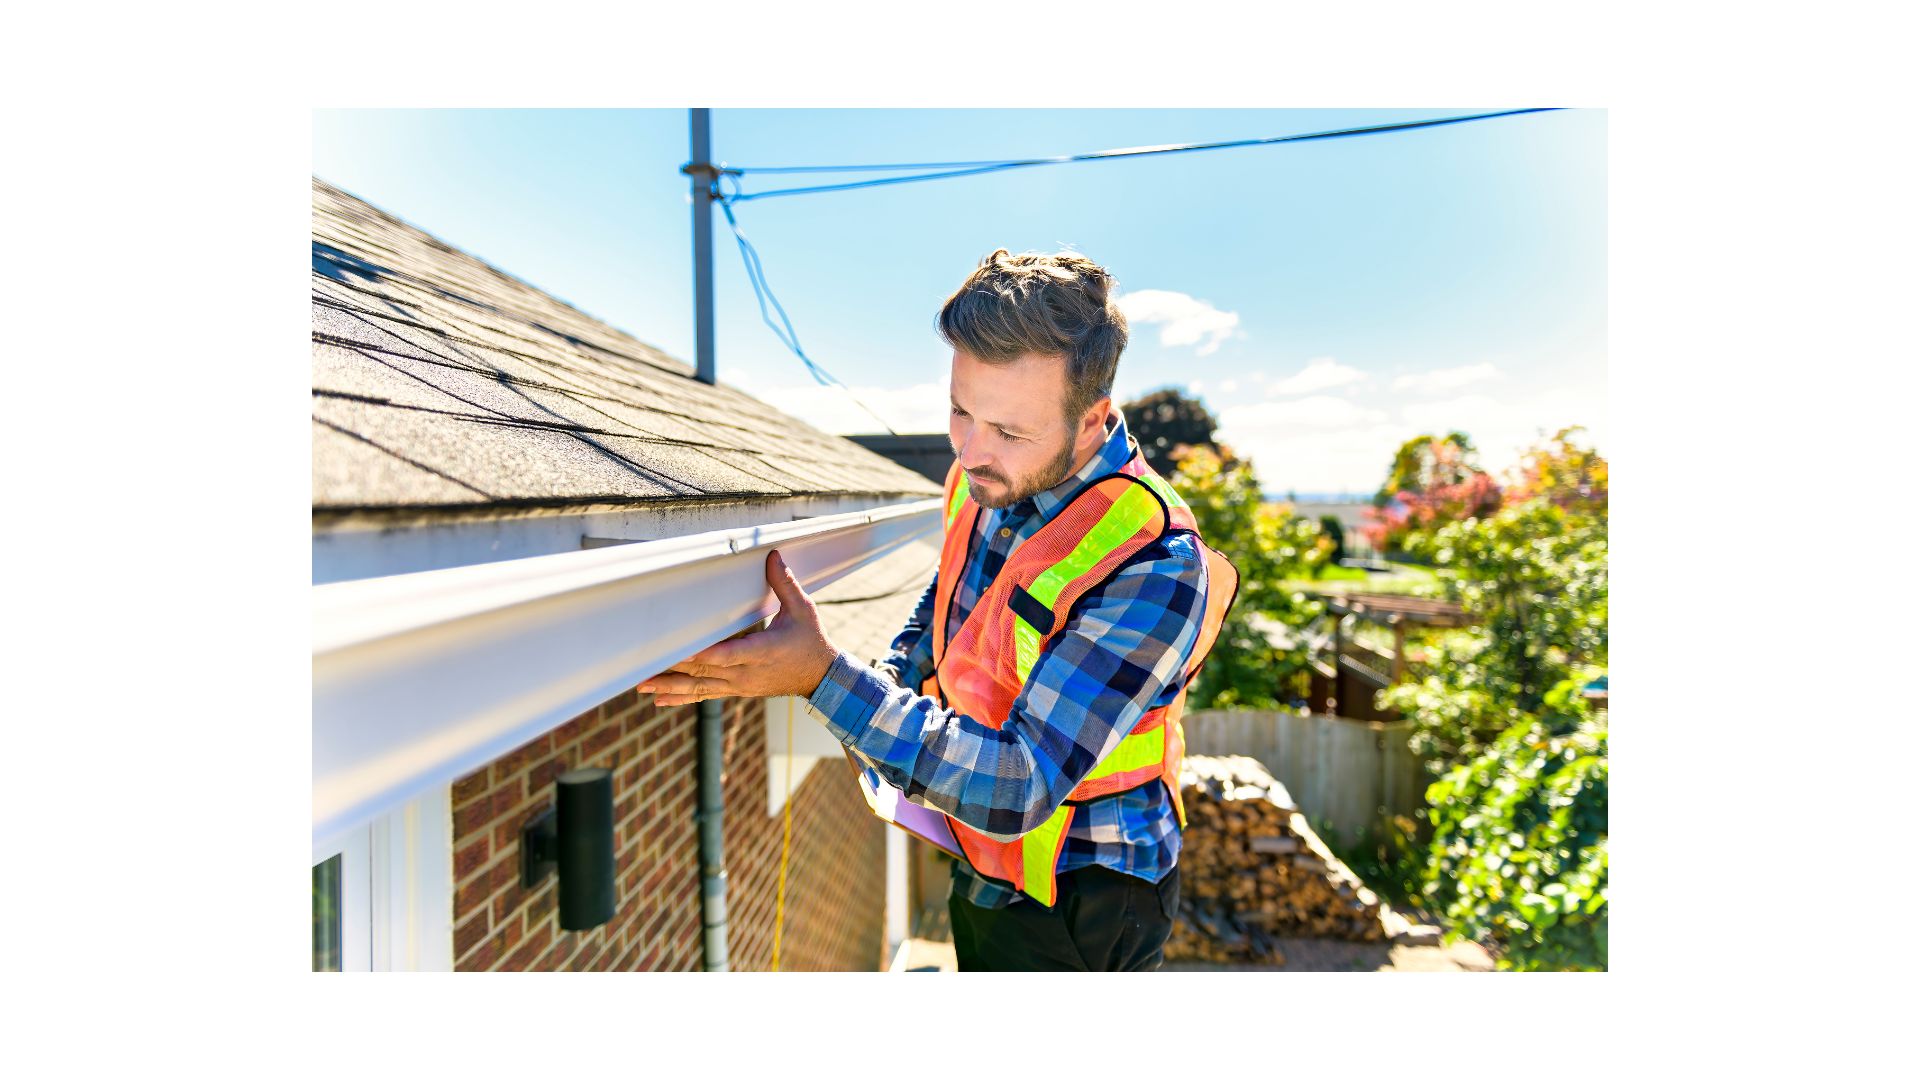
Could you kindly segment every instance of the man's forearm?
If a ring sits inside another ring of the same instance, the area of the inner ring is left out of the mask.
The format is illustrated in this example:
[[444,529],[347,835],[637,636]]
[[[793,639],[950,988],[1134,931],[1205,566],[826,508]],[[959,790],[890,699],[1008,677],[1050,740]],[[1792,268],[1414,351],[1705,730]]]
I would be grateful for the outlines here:
[[[1069,793],[1074,782],[1036,750],[1038,733],[1023,720],[994,729],[911,688],[896,685],[886,676],[843,651],[809,701],[826,718],[828,730],[886,782],[913,800],[998,839],[1011,839],[1043,824]],[[969,760],[981,766],[978,770],[953,768],[951,760]]]

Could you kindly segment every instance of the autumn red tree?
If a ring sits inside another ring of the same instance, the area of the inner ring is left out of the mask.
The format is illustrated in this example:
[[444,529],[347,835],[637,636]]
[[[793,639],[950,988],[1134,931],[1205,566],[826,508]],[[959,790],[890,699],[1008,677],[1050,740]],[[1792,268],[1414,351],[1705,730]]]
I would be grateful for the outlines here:
[[1403,551],[1405,537],[1412,532],[1429,532],[1449,522],[1490,515],[1501,507],[1504,495],[1499,484],[1477,464],[1475,450],[1465,433],[1453,432],[1444,437],[1425,435],[1407,441],[1397,451],[1387,477],[1375,499],[1375,507],[1366,511],[1362,532],[1378,551],[1391,552]]

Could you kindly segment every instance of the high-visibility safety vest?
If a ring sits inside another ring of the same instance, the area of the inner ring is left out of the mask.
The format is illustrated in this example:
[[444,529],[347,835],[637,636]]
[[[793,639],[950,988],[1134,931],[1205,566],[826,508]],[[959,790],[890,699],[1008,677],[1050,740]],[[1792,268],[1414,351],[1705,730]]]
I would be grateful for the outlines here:
[[1166,784],[1182,826],[1186,823],[1178,780],[1184,745],[1180,720],[1188,688],[1214,643],[1238,589],[1238,573],[1229,561],[1202,542],[1191,508],[1137,453],[1118,471],[1087,485],[1045,525],[1014,550],[992,584],[977,601],[950,643],[947,639],[949,613],[982,507],[970,497],[966,474],[955,462],[945,484],[945,531],[933,612],[935,673],[920,690],[993,729],[1003,727],[1041,652],[1063,629],[1073,603],[1112,576],[1127,559],[1170,532],[1192,533],[1207,562],[1208,582],[1204,618],[1176,698],[1168,705],[1149,710],[1115,749],[1099,761],[1044,823],[1011,841],[998,841],[952,818],[909,802],[877,784],[869,771],[862,776],[862,789],[875,813],[965,859],[983,876],[1007,882],[1047,907],[1055,903],[1056,870],[1077,805],[1155,782]]

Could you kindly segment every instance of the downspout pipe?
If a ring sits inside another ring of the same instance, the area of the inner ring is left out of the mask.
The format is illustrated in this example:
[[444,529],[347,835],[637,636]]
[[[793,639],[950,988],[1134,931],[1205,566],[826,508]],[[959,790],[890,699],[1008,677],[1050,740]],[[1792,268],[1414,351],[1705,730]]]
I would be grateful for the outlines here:
[[[699,810],[698,815],[704,970],[724,972],[728,970],[726,892],[723,829],[723,787],[724,712],[719,700],[705,700],[697,703],[698,731]],[[696,351],[696,380],[711,385],[715,384],[712,230],[712,195],[716,174],[711,159],[710,110],[703,108],[689,109],[690,161],[683,170],[690,178],[694,272]]]
[[698,728],[697,745],[699,782],[698,839],[701,870],[702,937],[705,971],[728,972],[726,881],[724,855],[724,802],[722,784],[724,736],[724,710],[721,701],[709,699],[697,703]]

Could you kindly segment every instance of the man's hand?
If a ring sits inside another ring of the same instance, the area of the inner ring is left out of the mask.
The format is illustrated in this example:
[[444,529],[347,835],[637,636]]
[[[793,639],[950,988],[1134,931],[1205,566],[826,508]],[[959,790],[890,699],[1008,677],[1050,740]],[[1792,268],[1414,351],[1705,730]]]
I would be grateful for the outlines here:
[[637,685],[640,692],[654,694],[657,705],[672,706],[725,696],[811,696],[839,652],[821,630],[814,604],[798,584],[776,550],[766,559],[766,578],[781,607],[766,630],[710,646]]

